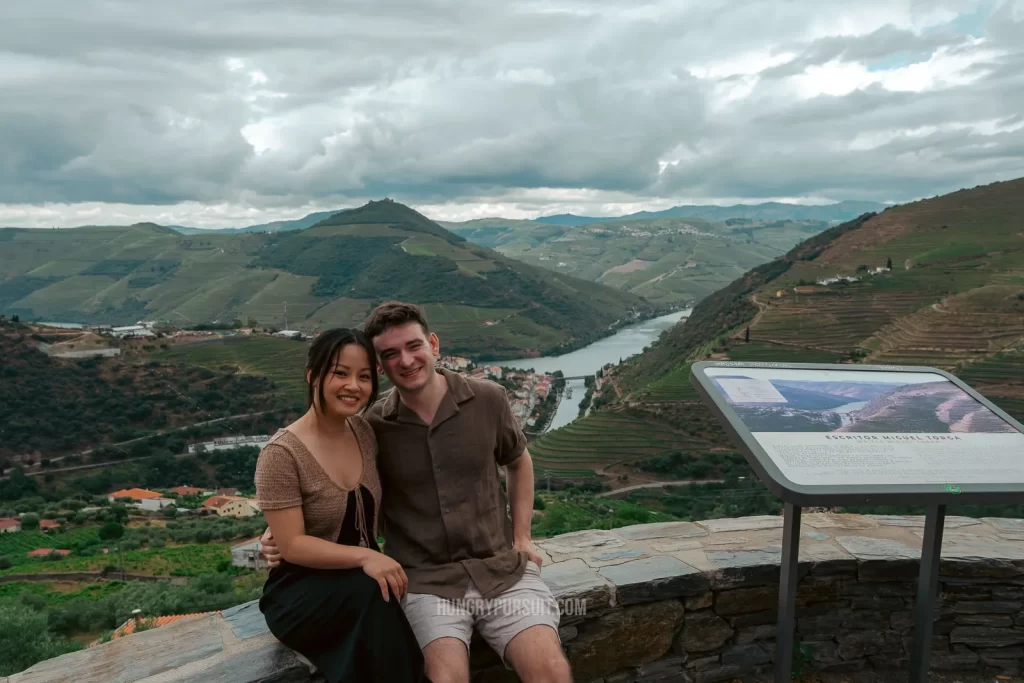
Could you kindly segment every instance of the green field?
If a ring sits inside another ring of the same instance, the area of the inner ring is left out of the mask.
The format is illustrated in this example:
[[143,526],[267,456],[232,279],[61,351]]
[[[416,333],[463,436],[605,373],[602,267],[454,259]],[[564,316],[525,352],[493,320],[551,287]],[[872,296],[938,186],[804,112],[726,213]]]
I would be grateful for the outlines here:
[[98,540],[98,527],[83,527],[60,531],[43,532],[39,531],[22,531],[14,533],[0,534],[0,555],[7,555],[12,561],[27,559],[23,556],[28,552],[41,548],[66,549],[71,548],[73,544],[83,541]]
[[[230,543],[209,543],[130,551],[124,552],[124,568],[128,573],[158,576],[197,576],[216,572],[223,561],[230,561]],[[52,561],[34,558],[12,559],[14,563],[11,568],[0,571],[0,575],[32,573],[58,574],[70,572],[101,571],[108,566],[121,566],[116,549],[116,542],[111,542],[109,554],[83,557],[68,556],[64,559]]]
[[216,340],[171,345],[166,351],[155,353],[154,357],[215,370],[224,366],[239,367],[242,373],[266,376],[273,382],[287,399],[300,402],[304,397],[305,387],[304,370],[307,358],[308,346],[306,342],[276,337],[239,335]]

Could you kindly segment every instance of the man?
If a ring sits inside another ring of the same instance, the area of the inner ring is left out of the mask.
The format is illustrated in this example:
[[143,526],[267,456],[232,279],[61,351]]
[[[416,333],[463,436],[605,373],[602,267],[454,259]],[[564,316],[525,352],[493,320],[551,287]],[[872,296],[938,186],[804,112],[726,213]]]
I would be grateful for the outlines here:
[[[368,416],[379,444],[378,466],[383,492],[380,527],[385,539],[385,552],[404,567],[409,583],[402,605],[425,656],[427,675],[433,683],[469,683],[469,646],[474,627],[524,683],[561,683],[573,680],[558,637],[559,607],[539,575],[542,559],[531,545],[534,474],[526,440],[502,386],[435,367],[440,345],[419,306],[392,301],[375,308],[363,329],[375,348],[379,365],[396,389],[374,406]],[[500,486],[499,467],[505,467],[508,498]],[[263,552],[277,553],[271,544]]]

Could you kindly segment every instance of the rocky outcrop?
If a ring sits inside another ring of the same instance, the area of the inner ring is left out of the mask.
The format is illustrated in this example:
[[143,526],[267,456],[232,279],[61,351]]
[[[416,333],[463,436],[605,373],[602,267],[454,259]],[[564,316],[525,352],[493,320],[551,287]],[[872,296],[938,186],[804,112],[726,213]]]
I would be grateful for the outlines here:
[[[683,681],[713,683],[769,671],[773,662],[781,538],[781,517],[755,517],[691,523],[677,522],[571,533],[537,542],[546,562],[541,573],[563,607],[560,636],[578,681],[626,682]],[[794,664],[804,672],[897,671],[906,667],[913,635],[913,611],[923,523],[920,517],[807,514],[803,517],[797,607],[798,648]],[[254,602],[218,614],[190,619],[43,662],[2,683],[145,681],[152,683],[211,682],[226,683],[311,681],[309,667],[271,637]],[[1024,520],[947,518],[931,659],[932,670],[1017,675],[1024,660]],[[473,645],[473,680],[480,683],[516,680],[484,645]]]

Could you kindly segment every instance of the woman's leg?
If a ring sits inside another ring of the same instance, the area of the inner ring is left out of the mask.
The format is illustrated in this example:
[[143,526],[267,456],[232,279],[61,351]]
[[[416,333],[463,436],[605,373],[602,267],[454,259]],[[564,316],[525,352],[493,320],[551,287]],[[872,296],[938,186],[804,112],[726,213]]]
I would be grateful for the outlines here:
[[423,656],[397,599],[384,601],[378,583],[359,570],[338,570],[330,572],[311,573],[269,586],[261,603],[270,630],[281,642],[305,656],[330,683],[347,683],[351,681],[388,681],[416,683],[428,682],[423,673]]

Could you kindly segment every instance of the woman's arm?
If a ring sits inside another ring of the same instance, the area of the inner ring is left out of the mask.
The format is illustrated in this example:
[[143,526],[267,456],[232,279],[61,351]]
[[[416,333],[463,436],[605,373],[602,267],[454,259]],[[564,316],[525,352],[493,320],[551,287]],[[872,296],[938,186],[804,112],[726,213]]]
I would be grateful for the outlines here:
[[335,543],[305,534],[304,524],[301,506],[264,511],[272,536],[283,559],[293,564],[312,568],[329,569],[359,568],[378,583],[385,601],[389,601],[389,592],[399,598],[405,595],[408,585],[408,579],[401,565],[391,558],[372,549]]
[[333,569],[362,568],[373,551],[367,548],[338,544],[305,534],[303,515],[301,507],[263,511],[282,557],[290,563],[311,568]]

